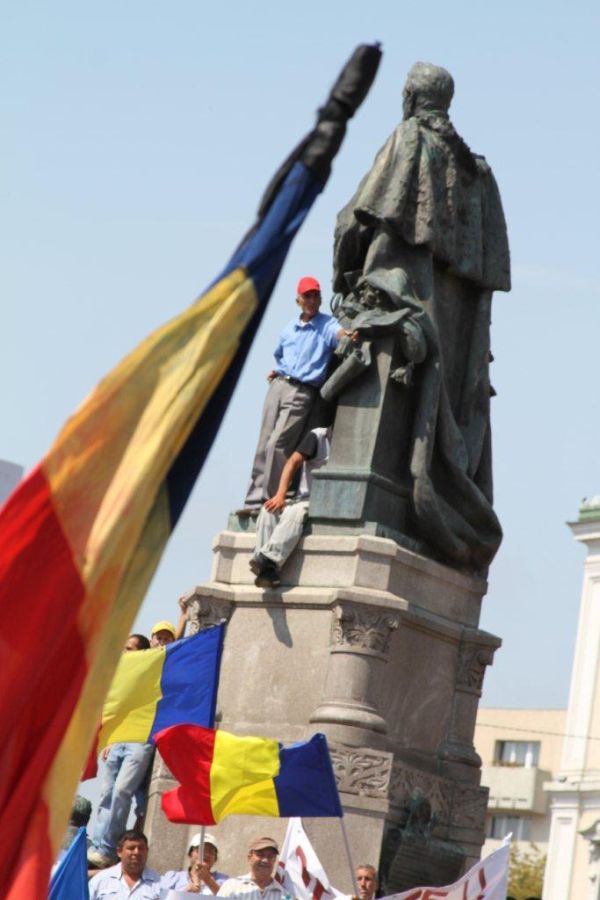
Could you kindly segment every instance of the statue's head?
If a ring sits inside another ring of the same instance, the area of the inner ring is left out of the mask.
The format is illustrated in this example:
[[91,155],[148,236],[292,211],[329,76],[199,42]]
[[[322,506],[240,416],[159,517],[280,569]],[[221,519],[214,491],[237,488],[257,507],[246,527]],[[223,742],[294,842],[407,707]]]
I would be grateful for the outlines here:
[[421,111],[435,111],[447,113],[454,93],[454,82],[452,77],[446,69],[424,62],[416,62],[409,71],[403,93],[403,114],[405,119]]

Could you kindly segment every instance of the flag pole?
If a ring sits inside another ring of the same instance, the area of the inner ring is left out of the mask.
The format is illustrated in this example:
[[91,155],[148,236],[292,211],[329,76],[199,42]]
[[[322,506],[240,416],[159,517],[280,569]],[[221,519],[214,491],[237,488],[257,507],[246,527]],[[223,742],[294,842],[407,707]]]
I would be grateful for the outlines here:
[[352,859],[349,841],[344,821],[343,816],[339,816],[339,820],[343,837],[346,853],[350,870],[352,883],[354,892],[354,896],[358,898],[359,893],[355,870]]
[[206,826],[202,825],[200,831],[199,859],[199,862],[202,866],[204,863],[204,855],[205,833],[205,827]]

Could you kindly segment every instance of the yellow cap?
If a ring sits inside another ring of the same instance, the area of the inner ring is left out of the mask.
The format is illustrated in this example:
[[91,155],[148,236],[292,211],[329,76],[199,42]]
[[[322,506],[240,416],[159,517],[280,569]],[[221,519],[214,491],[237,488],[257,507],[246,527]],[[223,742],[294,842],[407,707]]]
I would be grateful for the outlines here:
[[153,627],[151,633],[151,637],[158,632],[164,630],[170,632],[175,639],[176,631],[175,626],[171,622],[164,620],[156,623]]

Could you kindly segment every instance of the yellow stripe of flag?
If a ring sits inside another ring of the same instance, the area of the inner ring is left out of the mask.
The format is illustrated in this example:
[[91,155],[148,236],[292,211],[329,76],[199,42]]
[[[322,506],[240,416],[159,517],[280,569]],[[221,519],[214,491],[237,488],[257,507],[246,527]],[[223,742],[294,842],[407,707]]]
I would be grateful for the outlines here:
[[217,730],[215,737],[214,754],[210,774],[211,799],[213,815],[216,822],[233,813],[270,816],[279,816],[279,808],[273,778],[279,773],[279,745],[277,741],[258,737],[239,737]]

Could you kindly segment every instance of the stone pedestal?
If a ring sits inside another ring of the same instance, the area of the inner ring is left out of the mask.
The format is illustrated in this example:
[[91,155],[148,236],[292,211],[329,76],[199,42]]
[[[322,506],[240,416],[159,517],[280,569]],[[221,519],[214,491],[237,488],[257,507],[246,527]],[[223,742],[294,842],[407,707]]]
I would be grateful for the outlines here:
[[[410,833],[411,808],[425,800],[432,815],[420,831],[431,844],[431,883],[445,877],[449,858],[468,866],[479,856],[488,791],[479,786],[480,762],[472,743],[477,706],[485,669],[501,641],[477,628],[486,583],[422,557],[388,539],[366,535],[308,535],[283,569],[280,590],[255,589],[248,563],[253,546],[253,535],[225,530],[216,537],[212,579],[187,596],[188,612],[194,631],[223,619],[228,620],[218,699],[218,723],[228,731],[296,741],[319,731],[327,734],[355,862],[381,863],[384,873],[398,871],[395,849],[403,832]],[[283,838],[287,821],[233,816],[214,829],[220,845],[219,869],[235,874],[245,871],[247,842],[262,833]],[[158,766],[154,773],[146,828],[152,844],[151,862],[160,868],[182,864],[191,828],[171,838],[157,803],[160,789],[169,783],[169,774]],[[330,879],[340,890],[352,891],[338,822],[334,820],[308,820],[304,823]],[[384,886],[389,893],[394,890],[393,879]],[[434,865],[438,846],[439,869]]]
[[311,496],[310,511],[312,528],[315,533],[335,533],[380,534],[406,540],[409,490],[407,484],[413,401],[408,389],[390,377],[403,361],[396,338],[390,335],[380,339],[372,346],[372,364],[356,381],[349,384],[339,397],[328,465],[315,473]]

